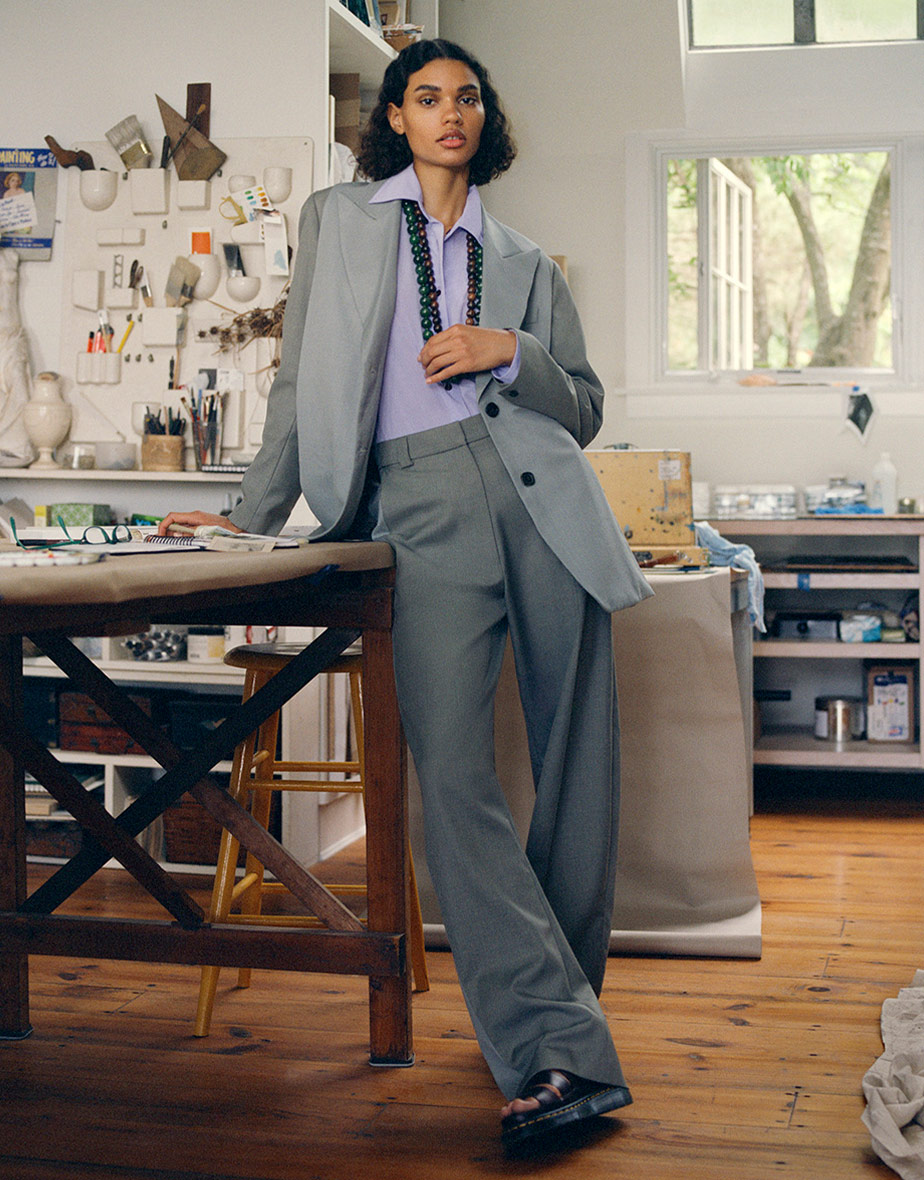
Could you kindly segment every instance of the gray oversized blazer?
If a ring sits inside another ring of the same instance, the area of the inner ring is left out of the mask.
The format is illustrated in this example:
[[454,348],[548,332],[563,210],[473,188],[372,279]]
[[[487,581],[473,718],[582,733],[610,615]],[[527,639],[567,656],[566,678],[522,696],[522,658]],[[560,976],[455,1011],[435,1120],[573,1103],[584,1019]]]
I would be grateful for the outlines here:
[[[269,396],[263,446],[242,481],[243,501],[230,517],[240,527],[259,532],[279,531],[301,489],[320,523],[316,539],[370,535],[361,518],[375,519],[369,476],[383,364],[395,301],[400,202],[369,204],[379,185],[352,183],[314,193],[302,207],[297,255],[285,318],[281,364]],[[560,271],[534,244],[485,213],[481,325],[516,330],[522,359],[517,380],[504,386],[484,372],[476,377],[479,407],[496,448],[541,536],[585,589],[609,611],[628,606],[651,594],[581,449],[597,434],[602,418],[603,389],[586,359],[583,334],[571,295]]]

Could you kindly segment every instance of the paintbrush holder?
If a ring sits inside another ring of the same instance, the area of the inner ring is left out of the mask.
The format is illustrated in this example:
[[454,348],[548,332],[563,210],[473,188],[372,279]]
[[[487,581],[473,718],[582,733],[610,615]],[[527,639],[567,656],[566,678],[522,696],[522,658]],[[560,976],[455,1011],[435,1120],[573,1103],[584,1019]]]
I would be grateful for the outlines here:
[[182,435],[159,434],[146,434],[142,436],[141,451],[141,470],[167,472],[184,470],[184,439]]
[[130,188],[132,210],[134,214],[165,214],[168,210],[169,177],[167,169],[153,168],[133,168],[128,173]]
[[85,170],[80,172],[79,181],[79,190],[81,201],[86,208],[92,211],[102,211],[109,208],[113,203],[117,193],[118,175],[115,171],[101,170]]

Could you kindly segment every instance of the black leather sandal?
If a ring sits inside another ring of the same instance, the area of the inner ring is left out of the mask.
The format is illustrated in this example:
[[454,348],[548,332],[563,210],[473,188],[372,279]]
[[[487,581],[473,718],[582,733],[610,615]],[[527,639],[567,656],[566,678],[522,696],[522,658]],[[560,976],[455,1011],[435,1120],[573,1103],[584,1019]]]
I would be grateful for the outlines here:
[[627,1087],[607,1085],[587,1080],[566,1072],[552,1069],[539,1072],[528,1081],[518,1097],[537,1100],[540,1106],[528,1111],[509,1114],[502,1121],[502,1140],[505,1145],[512,1145],[537,1135],[557,1130],[563,1126],[628,1105],[633,1101]]

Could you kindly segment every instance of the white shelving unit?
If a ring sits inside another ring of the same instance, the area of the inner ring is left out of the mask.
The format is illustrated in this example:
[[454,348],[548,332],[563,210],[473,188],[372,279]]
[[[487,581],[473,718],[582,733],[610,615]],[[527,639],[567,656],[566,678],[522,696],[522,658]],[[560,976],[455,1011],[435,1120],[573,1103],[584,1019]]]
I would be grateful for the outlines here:
[[[875,603],[897,611],[911,594],[924,600],[924,518],[916,516],[878,517],[823,516],[790,520],[717,520],[712,523],[727,539],[752,546],[764,571],[767,610],[854,610],[865,603]],[[871,664],[909,663],[914,666],[918,714],[920,718],[922,643],[847,643],[836,640],[784,639],[754,637],[754,687],[791,690],[791,701],[762,705],[763,733],[755,743],[754,764],[807,767],[884,770],[924,770],[922,742],[869,742],[864,739],[836,743],[814,737],[814,697],[824,695],[865,696],[864,668]],[[840,571],[835,560],[851,556],[905,559],[907,569],[893,570]],[[831,567],[803,572],[778,568],[788,559],[800,556],[831,557]]]
[[[219,513],[236,494],[241,475],[220,473],[81,470],[40,470],[0,468],[0,501],[19,497],[34,505],[75,500],[108,503],[119,520],[136,511],[161,515],[172,509],[197,507]],[[366,106],[396,52],[336,0],[306,0],[301,18],[310,50],[303,64],[306,83],[304,137],[314,145],[310,187],[317,189],[328,184],[329,134],[329,104],[327,79],[331,73],[357,73]],[[354,796],[332,795],[325,804],[313,796],[286,798],[283,813],[284,839],[304,863],[312,863],[361,832],[361,802]],[[241,684],[242,674],[221,664],[149,663],[119,657],[118,639],[103,639],[99,662],[109,675],[130,684],[165,684],[206,690]],[[104,795],[107,808],[116,815],[157,771],[157,764],[148,756],[103,754],[81,751],[56,751],[64,763],[101,767],[104,775]],[[303,748],[319,730],[318,690],[312,687],[286,710],[300,709],[298,719],[283,725],[284,753],[290,758],[295,734]],[[409,19],[425,26],[425,37],[438,35],[438,0],[411,0]],[[45,658],[26,661],[25,674],[29,677],[62,677],[58,669]],[[302,501],[292,521],[301,524],[311,520]],[[158,386],[142,396],[161,402],[163,390]],[[69,352],[59,368],[67,375],[73,364]],[[68,819],[66,813],[58,813],[55,822]]]

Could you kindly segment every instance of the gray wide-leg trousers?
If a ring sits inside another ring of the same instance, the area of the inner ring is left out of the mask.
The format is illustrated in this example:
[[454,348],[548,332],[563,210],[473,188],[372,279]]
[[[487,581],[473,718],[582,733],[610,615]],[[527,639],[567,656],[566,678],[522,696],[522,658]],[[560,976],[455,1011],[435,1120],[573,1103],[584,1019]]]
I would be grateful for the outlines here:
[[[613,900],[618,814],[618,739],[610,616],[582,589],[540,537],[478,416],[381,444],[375,449],[381,478],[380,532],[396,551],[394,647],[397,685],[402,718],[422,789],[427,858],[463,991],[483,1053],[503,1094],[511,1099],[538,1070],[558,1067],[599,1082],[625,1086],[620,1064],[597,996],[603,982]],[[520,844],[494,767],[494,700],[509,627],[536,786],[536,801],[525,853]]]

